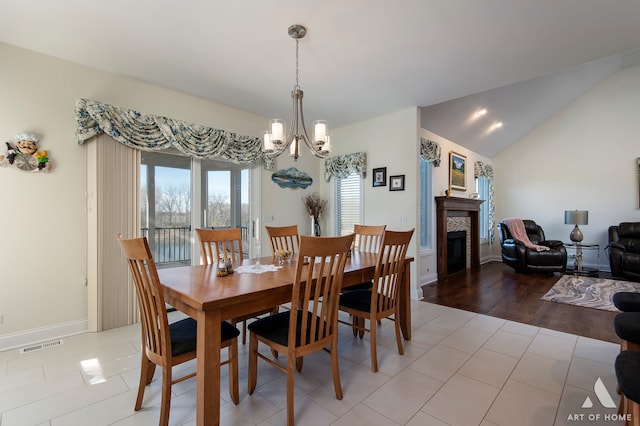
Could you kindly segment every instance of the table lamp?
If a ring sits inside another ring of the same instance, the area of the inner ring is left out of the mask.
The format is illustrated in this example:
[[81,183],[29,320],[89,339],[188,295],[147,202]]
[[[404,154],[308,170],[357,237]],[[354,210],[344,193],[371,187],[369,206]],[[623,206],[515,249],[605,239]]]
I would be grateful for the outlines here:
[[573,224],[575,225],[573,229],[570,234],[570,238],[572,242],[578,243],[583,240],[583,235],[578,225],[588,225],[588,211],[572,210],[574,211],[565,211],[565,215],[564,224]]

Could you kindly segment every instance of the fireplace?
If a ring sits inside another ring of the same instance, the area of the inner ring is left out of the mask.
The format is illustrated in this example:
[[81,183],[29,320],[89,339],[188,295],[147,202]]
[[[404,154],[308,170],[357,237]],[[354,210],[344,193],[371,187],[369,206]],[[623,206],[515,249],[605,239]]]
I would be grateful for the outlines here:
[[448,233],[456,231],[466,231],[466,238],[464,251],[465,262],[463,268],[472,268],[480,265],[480,260],[479,217],[480,205],[484,200],[467,199],[459,197],[440,197],[435,197],[436,205],[436,224],[437,262],[438,280],[446,279],[449,273],[449,254]]
[[467,265],[467,247],[466,249],[467,232],[463,230],[461,231],[453,231],[447,233],[447,275],[466,269]]

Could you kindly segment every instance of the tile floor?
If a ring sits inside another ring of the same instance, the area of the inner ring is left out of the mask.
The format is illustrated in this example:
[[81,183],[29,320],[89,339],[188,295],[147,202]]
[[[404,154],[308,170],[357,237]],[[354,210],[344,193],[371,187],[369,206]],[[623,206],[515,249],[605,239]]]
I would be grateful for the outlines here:
[[[617,345],[413,300],[412,305],[413,339],[405,344],[405,355],[397,353],[392,322],[383,322],[378,348],[380,372],[370,371],[368,338],[354,339],[348,326],[340,326],[340,367],[344,398],[339,402],[333,393],[329,355],[323,351],[305,358],[303,371],[295,379],[295,407],[296,425],[463,425],[499,426],[530,425],[618,425],[615,409],[603,407],[594,391],[594,384],[599,377],[617,405],[618,399],[613,362],[619,350]],[[140,331],[136,324],[105,332],[65,337],[63,345],[24,354],[15,350],[0,352],[0,426],[51,425],[154,425],[158,422],[160,395],[159,373],[145,393],[144,409],[133,412],[139,374]],[[259,360],[258,388],[253,395],[247,395],[247,346],[240,345],[240,404],[236,406],[229,401],[225,367],[221,387],[221,425],[283,425],[286,418],[285,375]],[[171,425],[195,425],[195,378],[173,386],[170,420]],[[587,397],[593,402],[593,408],[581,408]],[[193,363],[187,363],[184,369],[194,369]]]

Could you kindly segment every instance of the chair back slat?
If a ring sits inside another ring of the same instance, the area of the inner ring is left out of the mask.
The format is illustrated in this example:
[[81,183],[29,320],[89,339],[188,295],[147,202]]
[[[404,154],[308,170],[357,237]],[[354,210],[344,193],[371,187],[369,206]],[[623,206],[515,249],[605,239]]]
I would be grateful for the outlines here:
[[222,253],[225,260],[230,256],[233,262],[240,261],[244,258],[241,230],[240,228],[220,229],[201,229],[195,229],[199,239],[201,257],[203,264],[213,264],[218,262]]
[[293,257],[299,252],[300,238],[297,225],[292,225],[288,226],[276,227],[264,226],[269,236],[272,250],[272,257],[275,262],[276,259],[276,250],[289,250],[291,253],[291,257]]
[[171,344],[168,325],[168,320],[164,298],[155,263],[145,237],[139,238],[123,239],[118,235],[118,241],[129,267],[135,286],[140,312],[143,334],[147,353],[155,363],[159,358],[171,357]]
[[379,249],[384,231],[385,231],[386,225],[375,226],[354,224],[354,232],[355,236],[353,248],[354,251],[377,253]]
[[413,234],[414,230],[406,231],[392,231],[386,230],[383,235],[376,266],[374,277],[371,303],[372,311],[380,313],[395,310],[398,299],[399,281],[404,271],[405,259],[409,244]]
[[[347,255],[353,241],[353,234],[341,237],[321,237],[300,236],[300,242],[299,261],[297,263],[293,286],[289,332],[289,341],[299,336],[301,346],[317,344],[326,344],[336,331],[339,296]],[[310,258],[308,264],[301,261],[306,257]],[[300,322],[300,329],[296,326]]]

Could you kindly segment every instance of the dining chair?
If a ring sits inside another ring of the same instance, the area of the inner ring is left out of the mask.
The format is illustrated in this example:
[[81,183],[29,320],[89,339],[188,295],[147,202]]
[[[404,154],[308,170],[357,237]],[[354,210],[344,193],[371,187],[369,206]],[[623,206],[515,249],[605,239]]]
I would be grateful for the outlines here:
[[355,234],[353,250],[363,252],[369,252],[378,253],[383,234],[386,228],[386,225],[366,225],[354,224],[354,234]]
[[[404,272],[405,258],[414,230],[406,231],[393,231],[385,230],[377,258],[372,288],[349,291],[340,295],[339,309],[350,314],[352,318],[352,323],[340,322],[351,326],[355,329],[370,332],[370,346],[372,370],[378,372],[376,339],[378,320],[393,318],[395,325],[396,340],[399,353],[404,354],[399,320],[399,288],[401,277]],[[365,320],[369,320],[369,328],[365,328]],[[364,333],[359,333],[361,338]]]
[[275,262],[276,260],[276,250],[289,250],[291,253],[291,257],[294,258],[296,253],[299,251],[300,239],[297,225],[292,225],[288,226],[274,227],[264,226],[269,236],[272,250],[272,257]]
[[626,418],[625,425],[636,426],[640,426],[640,382],[638,379],[638,371],[640,371],[640,351],[636,350],[626,350],[617,355],[614,366],[618,385],[619,392],[621,395],[620,403],[618,411],[618,415]]
[[217,263],[222,255],[225,260],[231,257],[232,262],[242,261],[244,257],[241,230],[240,228],[220,229],[206,229],[196,228],[196,232],[198,236],[201,257],[204,264],[213,264]]
[[[343,395],[339,375],[337,345],[337,319],[339,294],[348,253],[353,240],[353,234],[340,237],[316,237],[300,236],[299,258],[296,264],[291,296],[291,310],[257,320],[249,325],[250,337],[248,372],[248,393],[253,394],[257,383],[257,359],[259,358],[287,374],[287,425],[294,425],[294,379],[295,369],[301,371],[303,356],[324,349],[328,346],[330,349],[333,381],[336,398],[341,401]],[[258,351],[258,342],[262,342],[276,352],[284,354],[287,358],[286,367]],[[308,256],[309,262],[301,261]]]
[[[201,257],[204,264],[216,264],[222,254],[226,260],[230,255],[233,263],[241,262],[244,257],[242,242],[241,228],[221,229],[207,229],[197,228],[196,231],[199,240]],[[242,322],[242,343],[246,344],[246,321],[267,313],[278,313],[278,306],[274,308],[260,311],[237,318],[230,319],[231,324],[235,326],[238,322]]]
[[[162,367],[162,393],[159,425],[168,425],[172,385],[195,376],[195,372],[173,380],[172,367],[196,358],[197,322],[189,317],[169,324],[163,293],[155,264],[146,237],[125,239],[118,235],[117,239],[127,262],[135,285],[142,325],[142,342],[141,371],[137,397],[134,410],[141,410],[145,388],[152,381],[156,366]],[[239,404],[238,375],[238,353],[237,338],[239,330],[227,322],[221,322],[221,348],[228,347],[228,359],[220,364],[229,366],[229,394],[235,405]]]
[[[383,234],[386,228],[386,225],[364,225],[354,224],[354,243],[352,249],[355,252],[361,252],[378,253]],[[362,289],[370,289],[372,286],[372,281],[362,282],[342,289],[343,292]],[[356,331],[354,328],[354,334]]]

